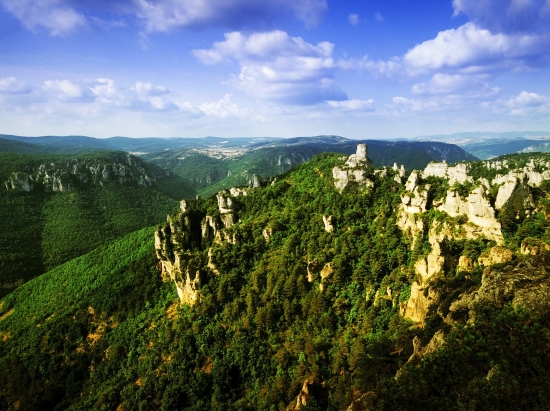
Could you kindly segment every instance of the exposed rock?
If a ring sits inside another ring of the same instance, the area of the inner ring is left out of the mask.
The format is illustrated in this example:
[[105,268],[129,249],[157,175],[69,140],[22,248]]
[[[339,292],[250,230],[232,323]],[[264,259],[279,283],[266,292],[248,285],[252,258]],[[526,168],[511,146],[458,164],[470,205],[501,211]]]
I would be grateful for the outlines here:
[[324,286],[323,281],[324,281],[331,276],[334,272],[334,270],[332,262],[328,262],[330,263],[326,263],[320,273],[321,279],[321,281],[319,285],[319,290],[322,292],[324,290]]
[[521,248],[521,253],[525,255],[537,255],[544,251],[550,251],[550,245],[540,240],[533,238],[527,238],[522,241]]
[[14,172],[5,183],[6,189],[18,190],[22,190],[28,192],[32,189],[33,186],[32,181],[32,177],[26,173],[20,172]]
[[262,181],[261,177],[255,174],[253,174],[252,178],[249,184],[250,188],[257,188],[262,186]]
[[215,238],[219,231],[222,227],[220,223],[219,223],[217,219],[211,216],[206,216],[201,225],[202,239],[207,241],[211,241]]
[[248,193],[248,188],[245,188],[233,187],[229,189],[230,194],[234,197],[236,197],[241,196],[239,195],[246,196]]
[[374,392],[368,392],[361,395],[358,399],[354,400],[351,404],[345,411],[374,411],[377,409],[376,404],[377,398]]
[[538,255],[528,257],[516,266],[508,268],[485,268],[482,276],[481,285],[476,291],[462,295],[450,305],[450,312],[470,311],[471,319],[475,318],[474,310],[477,304],[487,305],[497,308],[501,308],[510,301],[514,307],[521,306],[528,309],[535,315],[550,315],[550,273],[548,269],[550,265],[550,253],[546,252]]
[[98,163],[93,160],[74,159],[63,163],[43,163],[30,173],[15,173],[4,183],[7,189],[21,189],[28,191],[43,185],[47,192],[64,192],[72,190],[79,184],[97,184],[102,185],[109,180],[119,183],[133,182],[142,185],[150,185],[157,179],[157,174],[148,172],[141,160],[128,155],[115,155],[116,163]]
[[323,215],[323,220],[325,231],[330,232],[332,232],[334,229],[334,220],[333,216],[330,215],[328,216]]
[[309,380],[304,381],[304,382],[301,390],[297,397],[295,405],[292,409],[294,410],[298,410],[303,407],[307,405],[307,400],[308,400],[310,396],[310,392],[309,391],[310,387],[313,383],[313,381]]
[[513,258],[513,252],[510,250],[499,246],[495,246],[483,253],[478,259],[478,263],[487,267],[496,264],[505,263],[510,262]]
[[356,154],[351,154],[342,168],[338,167],[333,167],[333,175],[335,187],[339,192],[343,192],[347,188],[352,188],[358,190],[363,190],[373,186],[373,182],[367,178],[367,170],[372,164],[370,160],[367,156],[367,148],[366,144],[358,144]]
[[263,235],[266,242],[269,242],[275,231],[274,231],[273,227],[266,227],[262,232]]
[[449,178],[449,184],[452,185],[456,183],[464,183],[467,181],[473,182],[472,177],[468,176],[469,169],[468,164],[464,163],[460,163],[450,168],[444,160],[442,163],[429,163],[422,174],[423,178],[430,176],[434,176],[442,178]]
[[509,175],[507,181],[499,188],[495,202],[495,207],[498,211],[509,204],[516,206],[518,205],[523,208],[527,215],[530,215],[531,211],[534,210],[535,206],[532,194],[528,184],[526,182],[526,177],[524,173],[516,175]]
[[431,304],[437,301],[438,294],[428,285],[422,286],[416,281],[411,286],[411,293],[410,297],[406,303],[400,303],[400,313],[403,317],[411,320],[416,323],[423,323],[425,319]]
[[459,259],[458,265],[457,267],[459,271],[472,271],[475,267],[475,262],[469,257],[462,255]]
[[[423,356],[431,354],[435,352],[442,347],[445,341],[445,335],[444,331],[440,329],[433,335],[428,344],[424,347],[422,347],[421,340],[416,336],[414,337],[413,342],[413,353],[408,361],[410,363],[415,360],[421,359]],[[398,378],[400,373],[398,372],[395,378]]]
[[467,198],[463,200],[460,196],[457,191],[451,189],[447,191],[447,195],[443,204],[437,210],[444,211],[452,217],[456,217],[461,215],[465,215],[471,223],[480,228],[480,232],[481,236],[495,241],[499,244],[503,243],[503,238],[501,230],[501,224],[495,217],[495,211],[488,200],[485,195],[486,191],[485,186],[478,186],[469,194]]

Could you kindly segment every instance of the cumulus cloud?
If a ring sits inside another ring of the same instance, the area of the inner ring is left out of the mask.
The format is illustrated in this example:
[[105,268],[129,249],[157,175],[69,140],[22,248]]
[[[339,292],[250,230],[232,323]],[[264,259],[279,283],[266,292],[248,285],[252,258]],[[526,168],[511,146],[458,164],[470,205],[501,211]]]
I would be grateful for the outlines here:
[[334,81],[334,72],[341,67],[340,62],[335,62],[332,56],[334,45],[328,42],[321,42],[315,45],[308,43],[299,37],[290,37],[286,32],[275,30],[274,31],[247,35],[238,32],[226,33],[224,41],[214,43],[212,49],[194,50],[193,54],[204,64],[217,64],[227,60],[237,60],[241,68],[240,73],[234,76],[229,83],[261,98],[305,105],[331,100],[347,100],[347,95]]
[[489,29],[494,32],[514,33],[519,32],[550,32],[550,0],[453,0],[454,15],[463,14],[481,26]]
[[495,75],[504,72],[515,72],[540,68],[547,64],[550,53],[550,35],[502,34],[495,34],[472,23],[468,23],[458,28],[442,31],[435,38],[424,42],[414,47],[401,57],[397,57],[385,62],[381,61],[376,62],[370,61],[363,64],[377,75],[396,76],[415,76],[432,73],[441,72],[469,75],[491,74]]
[[200,110],[210,117],[225,118],[231,117],[235,117],[242,118],[250,116],[249,110],[241,108],[235,103],[232,100],[232,94],[226,94],[223,98],[216,102],[202,104],[199,106]]
[[234,28],[255,27],[270,25],[279,18],[292,17],[301,21],[308,27],[319,23],[327,9],[327,0],[305,0],[298,2],[291,0],[226,0],[222,2],[213,0],[119,0],[90,2],[85,0],[0,0],[5,9],[16,17],[28,29],[32,31],[44,29],[54,36],[64,36],[90,24],[105,29],[126,26],[126,21],[118,19],[105,20],[102,15],[134,17],[140,21],[148,32],[164,32],[179,28],[201,28],[215,26]]
[[533,92],[522,91],[520,94],[507,100],[497,100],[494,105],[497,112],[503,112],[503,114],[518,115],[523,116],[527,115],[540,114],[546,115],[550,114],[550,98]]
[[77,99],[82,97],[83,95],[81,88],[77,85],[73,83],[68,80],[50,80],[45,82],[42,88],[43,90],[55,94],[57,98],[64,99]]

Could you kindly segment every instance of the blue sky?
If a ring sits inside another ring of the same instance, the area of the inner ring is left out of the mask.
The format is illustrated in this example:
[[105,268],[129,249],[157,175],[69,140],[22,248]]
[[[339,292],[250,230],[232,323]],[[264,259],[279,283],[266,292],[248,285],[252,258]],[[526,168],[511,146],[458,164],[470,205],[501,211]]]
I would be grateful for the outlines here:
[[27,135],[155,136],[299,136],[335,134],[351,138],[386,138],[474,131],[550,130],[550,0],[387,0],[383,1],[275,0],[0,0],[0,133]]

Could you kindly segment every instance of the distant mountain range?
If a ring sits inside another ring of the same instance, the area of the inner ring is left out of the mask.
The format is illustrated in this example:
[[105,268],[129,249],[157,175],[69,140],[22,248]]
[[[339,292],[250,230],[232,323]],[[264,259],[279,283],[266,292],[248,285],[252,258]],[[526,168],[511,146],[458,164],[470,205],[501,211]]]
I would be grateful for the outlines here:
[[139,138],[115,137],[103,139],[81,136],[58,136],[26,137],[6,135],[0,135],[0,152],[27,154],[42,154],[46,153],[67,154],[81,154],[102,150],[122,150],[138,156],[178,176],[194,189],[195,194],[209,196],[224,188],[235,186],[249,185],[255,175],[267,178],[286,172],[296,165],[309,160],[315,155],[326,152],[336,152],[349,155],[355,152],[358,143],[363,142],[368,145],[369,155],[375,166],[391,166],[395,163],[402,165],[408,170],[424,168],[429,162],[445,160],[450,163],[475,160],[476,158],[456,145],[442,142],[362,140],[353,140],[338,136],[328,135],[308,137],[283,138],[271,137],[247,137],[225,138],[215,137],[193,138]]
[[502,155],[526,152],[550,152],[550,131],[524,131],[522,132],[505,132],[501,133],[481,132],[468,132],[445,135],[425,135],[406,139],[406,141],[434,141],[452,143],[459,146],[468,152],[481,159],[488,159]]

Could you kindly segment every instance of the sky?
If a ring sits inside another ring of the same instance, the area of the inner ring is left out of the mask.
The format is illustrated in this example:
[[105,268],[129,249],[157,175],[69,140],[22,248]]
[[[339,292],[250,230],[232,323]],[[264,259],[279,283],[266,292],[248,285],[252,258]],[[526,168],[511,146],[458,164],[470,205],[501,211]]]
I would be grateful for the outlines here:
[[550,0],[349,0],[0,0],[0,134],[29,135],[68,135],[149,137],[258,136],[290,137],[330,134],[353,138],[391,138],[476,131],[495,132],[550,129]]

